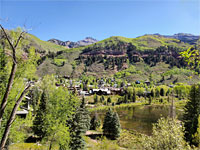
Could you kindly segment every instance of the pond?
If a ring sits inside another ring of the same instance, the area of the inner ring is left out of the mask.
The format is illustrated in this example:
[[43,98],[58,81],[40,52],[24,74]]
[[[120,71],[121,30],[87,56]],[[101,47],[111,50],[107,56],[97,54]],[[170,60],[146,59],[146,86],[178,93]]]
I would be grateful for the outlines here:
[[[121,127],[124,129],[131,130],[135,130],[140,133],[146,134],[147,135],[151,135],[152,131],[152,124],[157,122],[158,119],[163,116],[164,117],[165,117],[169,116],[170,108],[170,106],[162,105],[146,105],[144,106],[136,106],[126,107],[116,108],[115,111],[117,111],[118,114],[120,119]],[[102,123],[106,112],[106,110],[100,110],[102,111],[97,111],[97,113],[98,117],[101,119]],[[176,110],[176,114],[179,120],[182,116],[182,111],[178,110]]]

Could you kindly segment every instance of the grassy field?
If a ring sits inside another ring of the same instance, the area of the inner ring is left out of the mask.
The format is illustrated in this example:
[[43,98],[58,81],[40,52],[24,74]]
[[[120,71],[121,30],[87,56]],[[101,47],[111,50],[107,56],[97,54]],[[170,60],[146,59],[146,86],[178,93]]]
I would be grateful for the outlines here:
[[122,130],[120,137],[116,140],[110,140],[103,136],[100,137],[96,139],[92,139],[86,136],[84,138],[87,144],[86,147],[87,150],[138,150],[142,149],[141,144],[140,145],[142,138],[142,134],[125,130]]
[[[44,145],[38,145],[35,143],[16,143],[18,144],[14,144],[9,146],[9,150],[48,150],[48,147]],[[54,150],[56,150],[55,148]]]

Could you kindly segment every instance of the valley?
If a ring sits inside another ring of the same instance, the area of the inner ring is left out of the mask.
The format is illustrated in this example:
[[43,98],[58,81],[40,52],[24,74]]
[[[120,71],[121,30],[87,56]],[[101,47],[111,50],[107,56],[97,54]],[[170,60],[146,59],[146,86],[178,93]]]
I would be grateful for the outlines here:
[[[23,87],[26,81],[34,82],[34,86],[27,95],[17,112],[18,118],[16,127],[26,126],[22,129],[14,130],[10,136],[11,142],[16,144],[10,146],[11,150],[24,148],[45,149],[52,146],[57,150],[60,142],[67,142],[71,147],[75,146],[72,142],[69,137],[77,139],[84,139],[88,150],[97,147],[97,149],[111,149],[105,146],[109,143],[115,149],[143,149],[145,138],[154,136],[155,129],[154,124],[163,117],[175,118],[179,121],[184,121],[184,108],[188,103],[188,99],[191,99],[191,92],[194,87],[193,85],[200,82],[200,70],[198,66],[191,68],[183,56],[182,52],[184,52],[190,48],[195,49],[199,48],[198,41],[193,39],[191,41],[184,42],[176,38],[163,36],[155,34],[151,35],[146,35],[135,38],[129,38],[114,36],[101,41],[96,40],[88,44],[79,46],[77,44],[85,41],[77,42],[75,47],[71,47],[57,40],[43,41],[36,37],[30,34],[26,34],[20,46],[17,56],[19,67],[14,80],[14,86],[17,91],[13,91],[13,96],[17,97],[19,87]],[[11,72],[11,60],[5,52],[9,47],[4,34],[1,32],[1,38],[0,42],[2,47],[1,57],[5,65],[1,65],[5,71],[1,72],[2,75]],[[121,133],[121,136],[109,135],[105,135],[105,121],[108,111],[118,118],[112,118],[118,121],[116,132]],[[9,77],[5,76],[1,86],[4,92],[5,86],[2,84],[7,81]],[[7,31],[8,35],[20,33],[18,31]],[[20,135],[18,138],[13,135],[16,131]],[[75,135],[62,136],[71,133],[75,133]],[[42,141],[43,137],[47,137],[50,139]],[[19,139],[24,139],[18,143],[15,141]],[[130,144],[134,138],[136,142]],[[86,123],[84,127],[80,123]],[[125,141],[126,137],[130,139]],[[12,102],[9,107],[13,106]],[[64,113],[66,117],[62,117]]]

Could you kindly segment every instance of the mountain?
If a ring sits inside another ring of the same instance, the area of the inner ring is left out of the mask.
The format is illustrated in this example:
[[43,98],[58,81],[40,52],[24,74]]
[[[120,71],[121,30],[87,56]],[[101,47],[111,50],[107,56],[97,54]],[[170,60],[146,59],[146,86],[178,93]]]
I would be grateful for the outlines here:
[[178,34],[170,35],[166,35],[154,34],[152,35],[162,36],[168,38],[172,38],[177,39],[183,42],[188,43],[192,45],[197,44],[197,42],[200,38],[200,36],[195,35],[187,33],[176,33]]
[[85,46],[90,45],[99,41],[91,37],[87,37],[84,39],[76,42],[68,41],[63,41],[56,39],[51,39],[47,41],[58,45],[64,46],[68,48],[75,48]]
[[[194,71],[198,72],[197,74],[189,70],[185,69],[187,65],[179,53],[184,50],[188,49],[191,45],[180,40],[159,35],[146,35],[135,38],[129,38],[118,36],[114,36],[94,43],[89,45],[74,48],[70,48],[49,42],[40,40],[40,39],[30,34],[27,34],[23,39],[23,43],[26,43],[22,49],[27,54],[30,47],[34,47],[37,53],[39,53],[41,58],[38,62],[37,75],[41,77],[48,74],[55,74],[61,76],[67,76],[78,77],[84,75],[90,76],[105,77],[113,76],[117,79],[122,80],[126,80],[129,82],[133,82],[136,80],[146,81],[151,76],[154,81],[164,84],[168,84],[176,82],[189,83],[197,83],[200,81],[198,73],[200,73],[200,69],[195,69]],[[0,32],[0,45],[6,46],[5,41]],[[90,43],[90,37],[85,40],[75,42],[80,44],[85,43]],[[190,80],[190,76],[194,76],[192,81]],[[55,40],[55,42],[62,42]]]
[[[167,38],[163,36],[157,35],[145,35],[140,37],[134,38],[129,38],[117,36],[113,36],[109,38],[97,42],[93,44],[81,47],[66,49],[48,57],[49,58],[42,62],[38,68],[38,75],[42,76],[46,74],[58,74],[62,76],[67,75],[71,76],[76,77],[83,75],[92,75],[100,77],[105,76],[111,76],[117,73],[127,69],[132,65],[137,66],[135,70],[130,73],[136,73],[134,77],[132,76],[127,76],[132,80],[136,79],[141,80],[146,80],[152,71],[155,72],[155,78],[160,79],[162,74],[174,67],[185,67],[184,60],[180,57],[179,52],[188,49],[191,45],[183,42],[177,39]],[[124,74],[130,74],[129,72]],[[186,80],[186,77],[182,78]],[[161,63],[163,65],[158,65]]]

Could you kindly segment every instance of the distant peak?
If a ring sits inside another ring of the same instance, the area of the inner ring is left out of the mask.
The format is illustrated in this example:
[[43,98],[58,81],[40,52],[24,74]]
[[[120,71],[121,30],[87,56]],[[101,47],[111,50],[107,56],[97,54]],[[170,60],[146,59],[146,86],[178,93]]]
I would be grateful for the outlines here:
[[68,48],[73,48],[89,45],[97,42],[99,41],[91,37],[86,37],[85,39],[77,41],[78,42],[68,41],[64,41],[66,42],[57,39],[51,38],[53,39],[48,40],[48,42],[51,42],[55,44],[64,46]]
[[84,39],[90,39],[97,40],[95,38],[91,37],[87,37]]
[[195,35],[188,33],[176,33],[178,34],[174,34],[174,36],[195,36]]

